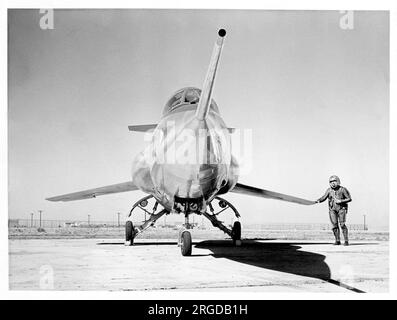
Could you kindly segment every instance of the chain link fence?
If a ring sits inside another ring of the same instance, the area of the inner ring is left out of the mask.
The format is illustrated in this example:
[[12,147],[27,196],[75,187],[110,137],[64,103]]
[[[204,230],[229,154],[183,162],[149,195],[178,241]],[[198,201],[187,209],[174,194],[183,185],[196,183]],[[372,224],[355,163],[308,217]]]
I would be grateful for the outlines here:
[[[49,220],[29,219],[8,219],[8,228],[75,228],[115,228],[124,227],[124,221],[104,221],[60,220]],[[268,224],[253,224],[244,226],[246,230],[313,230],[317,231],[322,230],[331,230],[332,226],[327,223],[310,223],[312,224],[302,223],[297,224],[291,223],[270,223]],[[363,224],[346,224],[350,230],[363,231],[368,230],[368,226]],[[171,225],[167,225],[167,227],[171,228],[176,226]]]
[[116,221],[93,221],[69,220],[49,220],[29,219],[8,219],[8,227],[11,228],[40,228],[38,227],[45,228],[71,228],[82,227],[86,228],[88,227],[92,228],[109,227],[122,227],[125,225],[120,220],[120,224]]
[[[296,224],[292,223],[268,223],[270,224],[251,225],[246,227],[246,229],[263,230],[311,230],[315,231],[326,230],[332,230],[332,225],[329,223],[310,223],[312,224],[304,223],[300,223]],[[346,224],[349,230],[354,230],[361,231],[368,230],[368,226],[363,224]]]

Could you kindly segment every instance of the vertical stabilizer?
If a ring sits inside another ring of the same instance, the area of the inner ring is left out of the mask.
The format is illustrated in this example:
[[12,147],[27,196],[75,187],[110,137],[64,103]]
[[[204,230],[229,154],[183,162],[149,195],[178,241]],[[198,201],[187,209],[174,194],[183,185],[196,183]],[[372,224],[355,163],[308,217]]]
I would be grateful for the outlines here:
[[200,120],[204,120],[207,116],[210,107],[213,88],[214,86],[215,78],[219,62],[224,40],[226,32],[223,28],[218,31],[218,37],[215,44],[210,62],[206,76],[203,85],[201,94],[196,112],[196,117]]

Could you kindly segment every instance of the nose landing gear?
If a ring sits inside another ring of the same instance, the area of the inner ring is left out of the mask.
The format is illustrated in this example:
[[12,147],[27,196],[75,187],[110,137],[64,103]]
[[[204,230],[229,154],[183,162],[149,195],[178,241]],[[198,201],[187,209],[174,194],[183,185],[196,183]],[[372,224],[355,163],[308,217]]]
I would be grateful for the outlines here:
[[192,252],[192,239],[191,234],[189,230],[183,230],[180,234],[179,241],[179,245],[181,248],[181,252],[183,256],[190,256]]
[[190,230],[194,227],[193,225],[189,223],[189,216],[190,212],[185,212],[185,222],[182,228],[179,232],[178,241],[178,245],[181,249],[181,254],[184,256],[190,256],[192,252],[192,238]]
[[[202,213],[205,217],[211,221],[212,225],[218,228],[230,236],[232,240],[233,246],[241,246],[241,225],[240,221],[235,221],[232,226],[228,227],[217,218],[219,214],[229,209],[232,210],[236,218],[239,219],[240,215],[234,206],[227,201],[219,197],[216,197],[215,200],[219,201],[213,205],[213,201],[208,204],[211,214],[206,211]],[[185,221],[184,228],[180,230],[178,240],[178,244],[181,248],[181,252],[183,256],[190,256],[192,252],[192,238],[190,230],[193,226],[189,222],[189,213],[185,213]]]

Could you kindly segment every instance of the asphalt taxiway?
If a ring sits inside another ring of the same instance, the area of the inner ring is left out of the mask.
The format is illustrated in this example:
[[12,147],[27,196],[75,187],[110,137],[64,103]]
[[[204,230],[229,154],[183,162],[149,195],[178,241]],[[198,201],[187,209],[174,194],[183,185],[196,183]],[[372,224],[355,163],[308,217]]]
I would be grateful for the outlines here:
[[137,239],[135,246],[125,247],[122,240],[102,239],[9,239],[9,286],[11,290],[132,290],[237,291],[318,292],[388,292],[389,278],[388,241],[355,241],[348,247],[334,246],[329,242],[322,241],[276,240],[244,240],[241,247],[233,247],[230,240],[194,241],[192,257],[183,257],[174,240],[159,240]]

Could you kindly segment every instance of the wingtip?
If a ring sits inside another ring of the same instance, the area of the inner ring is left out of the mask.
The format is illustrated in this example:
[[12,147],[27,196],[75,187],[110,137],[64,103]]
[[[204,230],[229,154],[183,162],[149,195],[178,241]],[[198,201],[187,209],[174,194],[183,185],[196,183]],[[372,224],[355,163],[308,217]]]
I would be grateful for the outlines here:
[[53,202],[60,201],[55,198],[57,197],[51,197],[49,198],[45,198],[46,201],[50,201]]

